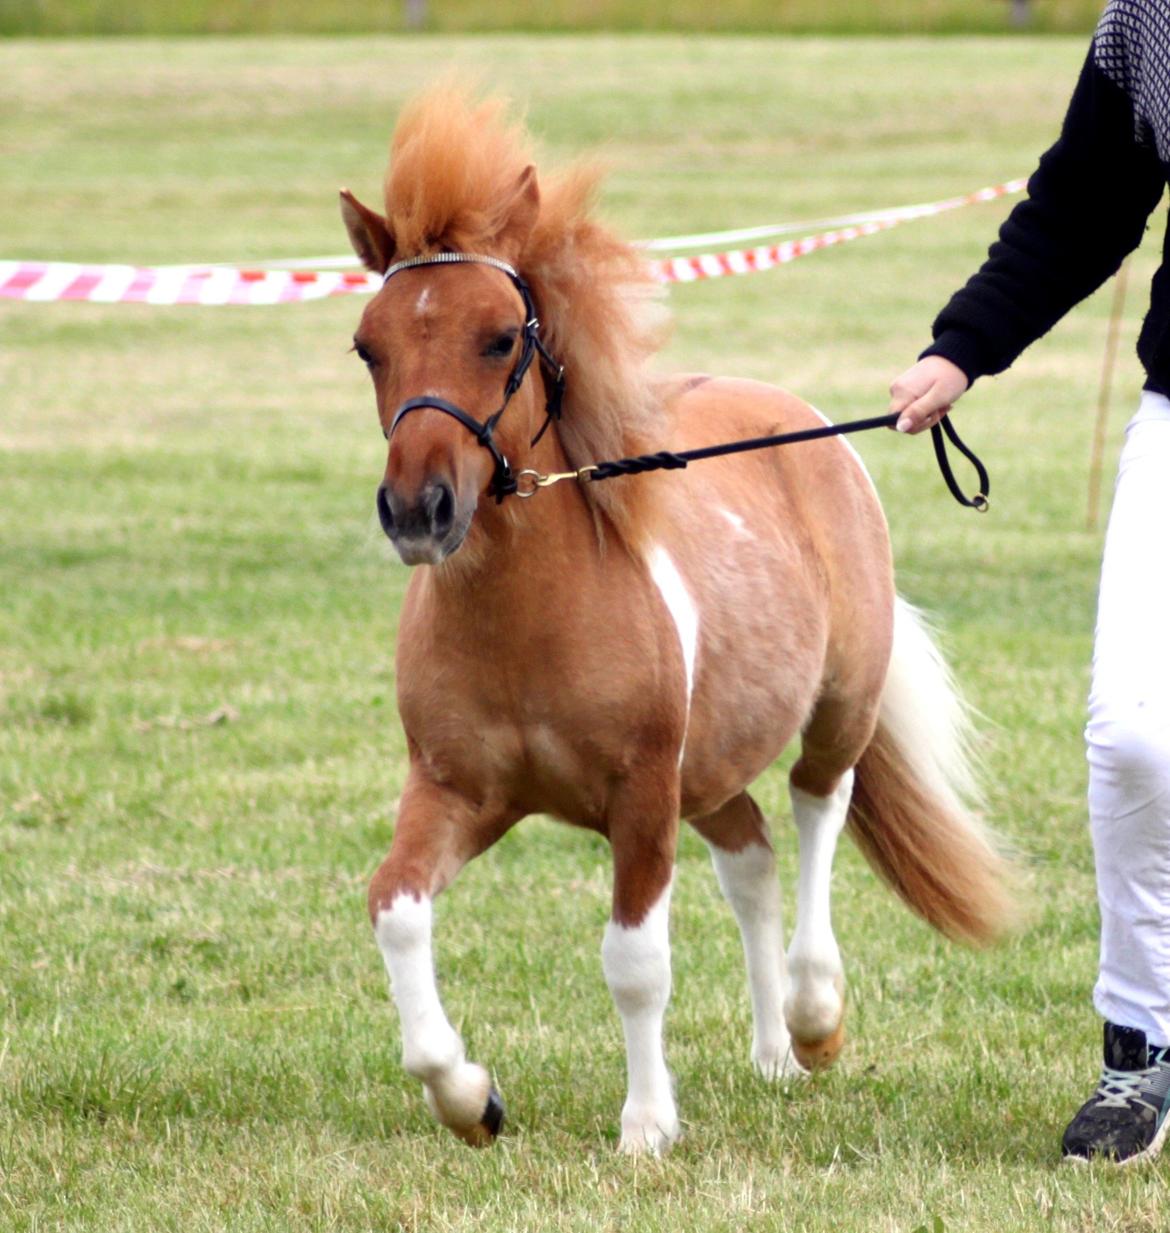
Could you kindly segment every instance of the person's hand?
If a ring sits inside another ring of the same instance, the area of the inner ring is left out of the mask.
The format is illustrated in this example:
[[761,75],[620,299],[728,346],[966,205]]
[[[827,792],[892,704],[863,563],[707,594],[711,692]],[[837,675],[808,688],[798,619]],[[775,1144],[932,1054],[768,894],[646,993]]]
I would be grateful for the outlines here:
[[901,432],[917,433],[939,422],[970,384],[963,371],[950,361],[940,356],[928,356],[919,361],[895,380],[890,388],[891,397],[889,411],[900,415],[895,427]]

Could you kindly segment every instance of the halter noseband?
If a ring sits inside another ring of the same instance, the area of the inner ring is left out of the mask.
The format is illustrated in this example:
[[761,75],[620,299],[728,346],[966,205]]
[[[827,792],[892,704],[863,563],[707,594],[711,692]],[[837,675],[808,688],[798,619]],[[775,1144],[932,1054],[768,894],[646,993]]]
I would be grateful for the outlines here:
[[526,282],[511,265],[495,257],[458,252],[446,252],[404,260],[391,265],[385,272],[383,286],[396,274],[406,269],[426,266],[470,263],[485,264],[501,271],[512,281],[523,301],[525,317],[520,355],[505,384],[503,401],[498,409],[483,422],[451,402],[435,396],[422,396],[409,399],[400,405],[393,416],[387,436],[391,436],[405,415],[413,411],[426,408],[437,409],[454,418],[474,435],[478,443],[489,451],[495,464],[495,470],[488,490],[499,504],[506,496],[517,492],[517,480],[508,461],[495,441],[494,431],[509,402],[518,390],[535,356],[539,356],[552,381],[546,405],[546,417],[544,423],[530,444],[534,446],[541,438],[551,422],[561,416],[564,387],[564,369],[549,352],[538,335],[539,323],[532,294]]

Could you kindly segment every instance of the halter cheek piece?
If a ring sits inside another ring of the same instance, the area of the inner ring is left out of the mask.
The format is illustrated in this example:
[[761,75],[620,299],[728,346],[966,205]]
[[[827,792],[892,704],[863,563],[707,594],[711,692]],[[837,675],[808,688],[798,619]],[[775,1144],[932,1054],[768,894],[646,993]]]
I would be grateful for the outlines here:
[[563,366],[556,361],[539,337],[539,324],[531,291],[525,281],[511,265],[495,257],[457,252],[448,252],[403,260],[390,266],[384,274],[383,286],[396,274],[406,269],[435,265],[474,263],[488,265],[501,271],[512,281],[523,301],[525,317],[520,355],[505,384],[503,401],[498,409],[483,422],[456,405],[439,397],[423,396],[408,399],[400,405],[393,416],[387,436],[392,436],[402,419],[412,411],[429,408],[438,410],[454,418],[474,435],[478,443],[489,451],[494,461],[495,469],[488,491],[499,503],[518,489],[516,476],[494,438],[496,427],[509,402],[519,389],[534,358],[538,355],[551,380],[544,423],[530,444],[534,446],[541,438],[551,422],[561,417],[565,381]]

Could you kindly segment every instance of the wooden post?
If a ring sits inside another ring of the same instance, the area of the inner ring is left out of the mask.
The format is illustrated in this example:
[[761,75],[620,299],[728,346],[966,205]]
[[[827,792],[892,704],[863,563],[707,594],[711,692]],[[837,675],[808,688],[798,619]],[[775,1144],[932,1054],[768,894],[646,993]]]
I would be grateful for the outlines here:
[[1031,25],[1032,11],[1030,0],[1011,0],[1011,21],[1013,26],[1017,28],[1023,28]]
[[405,25],[408,30],[420,30],[426,27],[428,19],[428,7],[427,0],[405,0]]

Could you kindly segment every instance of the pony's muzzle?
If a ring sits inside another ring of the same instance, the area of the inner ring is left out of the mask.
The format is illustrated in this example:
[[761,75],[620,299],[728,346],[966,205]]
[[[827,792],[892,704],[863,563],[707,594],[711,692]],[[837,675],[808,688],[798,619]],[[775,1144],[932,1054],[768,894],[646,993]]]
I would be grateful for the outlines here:
[[413,502],[404,501],[386,482],[378,486],[376,497],[376,506],[380,524],[406,564],[437,563],[460,545],[466,529],[456,527],[457,501],[451,486],[445,480],[435,479],[425,484]]

